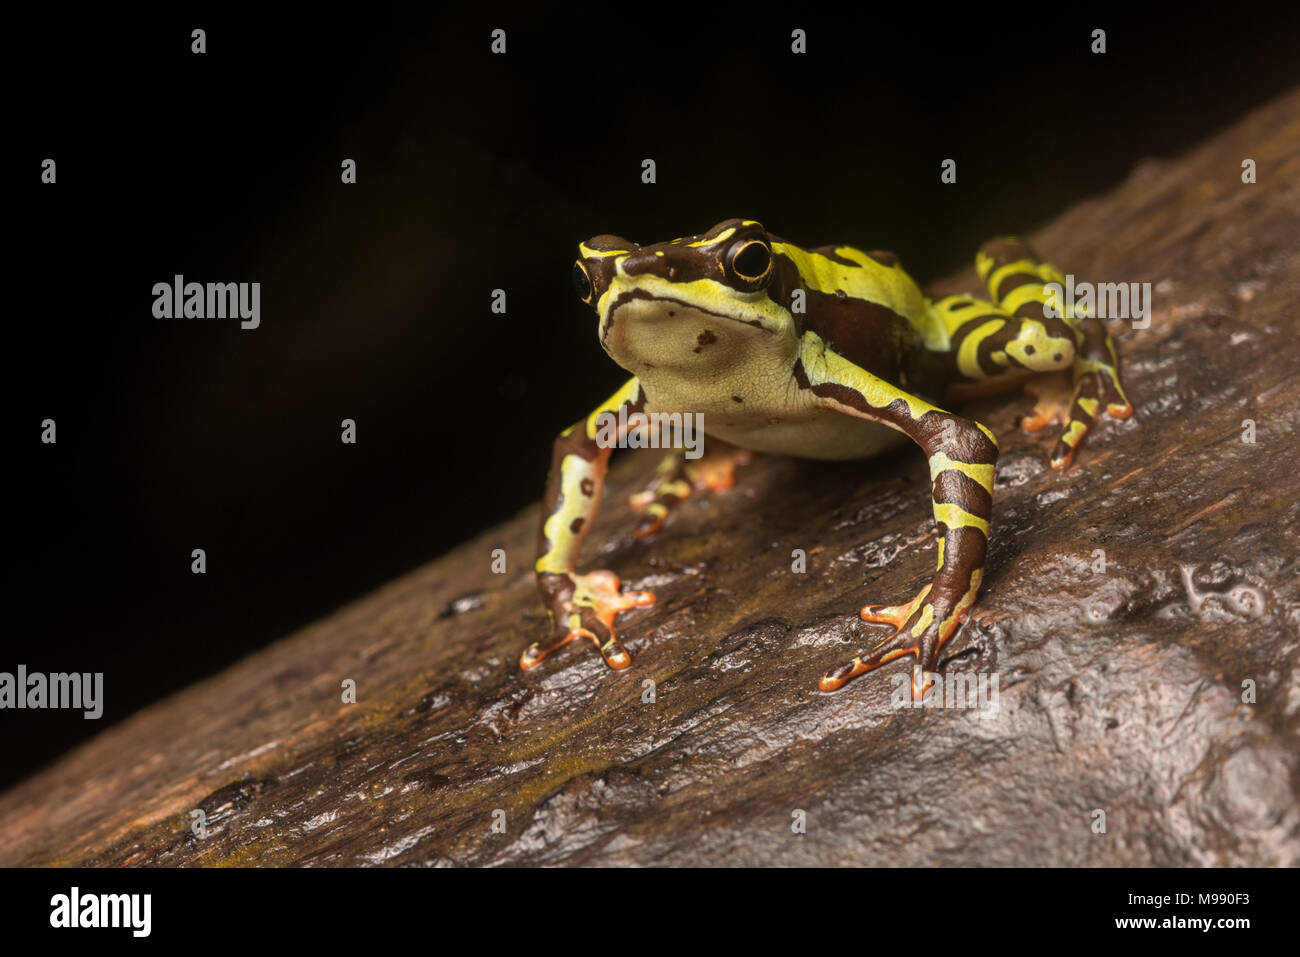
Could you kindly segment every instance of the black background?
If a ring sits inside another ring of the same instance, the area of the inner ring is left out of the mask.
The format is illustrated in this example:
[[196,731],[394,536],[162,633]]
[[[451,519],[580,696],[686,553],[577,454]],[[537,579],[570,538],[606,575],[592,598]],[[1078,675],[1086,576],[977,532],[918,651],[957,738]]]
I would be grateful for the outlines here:
[[[701,231],[729,216],[755,217],[792,242],[893,249],[921,282],[968,264],[979,242],[998,232],[1026,232],[1072,203],[1115,184],[1144,156],[1174,156],[1300,79],[1296,15],[1227,6],[1107,12],[987,4],[966,16],[932,5],[860,5],[856,16],[806,4],[737,7],[664,2],[516,13],[492,2],[415,14],[352,10],[238,18],[205,13],[72,19],[57,11],[11,26],[7,164],[13,208],[8,334],[9,583],[0,671],[105,671],[106,712],[98,723],[69,712],[4,712],[0,784],[13,781],[86,736],[351,600],[521,508],[540,495],[552,437],[625,379],[595,342],[593,317],[568,289],[576,241],[606,231],[646,243]],[[151,287],[179,272],[189,280],[262,282],[262,328],[243,332],[235,320],[154,320]],[[808,54],[790,54],[791,28],[808,30]],[[508,54],[491,56],[489,32],[507,29]],[[358,445],[340,444],[342,418],[358,421]],[[958,184],[940,184],[939,162],[957,159]],[[58,185],[38,182],[45,157],[58,161]],[[507,290],[508,315],[489,312],[490,291]],[[342,159],[357,160],[358,185],[340,184]],[[192,28],[207,29],[208,53],[190,54]],[[1090,54],[1092,28],[1107,29],[1108,53]],[[57,420],[58,444],[40,444],[40,421]],[[190,551],[206,549],[208,574],[190,574]],[[641,184],[641,160],[656,159],[658,183]]]

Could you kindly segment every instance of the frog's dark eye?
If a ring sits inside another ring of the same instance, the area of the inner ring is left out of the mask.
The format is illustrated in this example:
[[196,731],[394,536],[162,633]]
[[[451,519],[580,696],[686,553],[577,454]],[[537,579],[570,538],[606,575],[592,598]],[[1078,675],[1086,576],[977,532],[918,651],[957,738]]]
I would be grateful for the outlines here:
[[759,282],[765,278],[772,265],[771,251],[767,244],[758,240],[743,240],[734,244],[729,252],[728,257],[731,272],[739,279],[747,283]]
[[587,304],[591,304],[593,298],[594,286],[584,264],[580,261],[576,261],[572,271],[572,281],[574,290],[580,299]]

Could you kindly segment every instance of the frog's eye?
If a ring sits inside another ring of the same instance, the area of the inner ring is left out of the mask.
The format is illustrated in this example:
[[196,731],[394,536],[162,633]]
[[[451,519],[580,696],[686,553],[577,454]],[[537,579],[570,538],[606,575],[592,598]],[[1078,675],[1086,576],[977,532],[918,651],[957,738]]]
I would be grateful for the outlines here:
[[772,262],[771,250],[763,241],[750,239],[737,242],[728,252],[727,261],[731,271],[736,278],[747,284],[760,282],[765,279],[771,268]]
[[591,304],[594,292],[594,286],[584,264],[580,261],[576,261],[572,271],[572,281],[575,292],[584,303]]

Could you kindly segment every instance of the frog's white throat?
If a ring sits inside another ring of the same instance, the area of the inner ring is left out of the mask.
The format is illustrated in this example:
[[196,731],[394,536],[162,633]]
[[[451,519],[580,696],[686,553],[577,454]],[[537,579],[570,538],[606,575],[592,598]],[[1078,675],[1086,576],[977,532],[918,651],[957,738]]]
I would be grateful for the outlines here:
[[601,323],[600,340],[607,353],[629,372],[641,376],[654,369],[668,369],[680,374],[695,372],[707,374],[751,360],[758,354],[780,351],[780,338],[756,321],[727,315],[671,298],[651,297],[643,293],[622,295],[609,308]]

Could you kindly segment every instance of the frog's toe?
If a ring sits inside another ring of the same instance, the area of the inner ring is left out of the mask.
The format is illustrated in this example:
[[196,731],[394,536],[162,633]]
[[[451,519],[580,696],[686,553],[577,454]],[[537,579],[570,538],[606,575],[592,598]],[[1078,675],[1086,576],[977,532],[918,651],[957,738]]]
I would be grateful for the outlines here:
[[534,667],[555,650],[567,644],[579,636],[579,632],[565,628],[560,630],[542,641],[532,643],[521,654],[519,665],[521,669],[526,670]]
[[578,634],[591,640],[597,647],[607,665],[613,670],[621,670],[630,666],[632,659],[613,631],[601,629],[591,630],[584,628],[579,628]]
[[819,689],[825,692],[834,692],[851,680],[896,658],[916,653],[916,647],[905,647],[906,643],[900,640],[900,634],[895,635],[870,652],[857,656],[850,660],[825,673],[819,681]]
[[919,638],[906,629],[902,629],[883,641],[874,649],[858,656],[825,673],[819,681],[820,691],[834,692],[853,679],[901,657],[911,656],[918,659],[912,670],[911,690],[914,698],[922,698],[933,681],[931,675],[936,666],[939,642],[933,629],[927,629]]
[[927,584],[910,602],[897,606],[870,605],[864,606],[860,612],[861,619],[865,621],[890,624],[896,629],[901,629],[906,622],[911,618],[917,607],[925,598],[931,590],[931,586]]
[[678,481],[661,488],[658,492],[642,493],[633,496],[630,501],[631,508],[641,513],[635,532],[635,536],[638,540],[647,538],[661,529],[669,512],[686,497],[690,494],[691,488],[686,481]]
[[1114,419],[1125,420],[1131,417],[1134,411],[1133,407],[1124,393],[1122,388],[1117,380],[1107,377],[1102,384],[1102,398],[1106,403],[1106,414]]
[[667,507],[659,503],[654,503],[646,507],[636,527],[634,534],[638,540],[650,537],[661,529],[668,511]]

